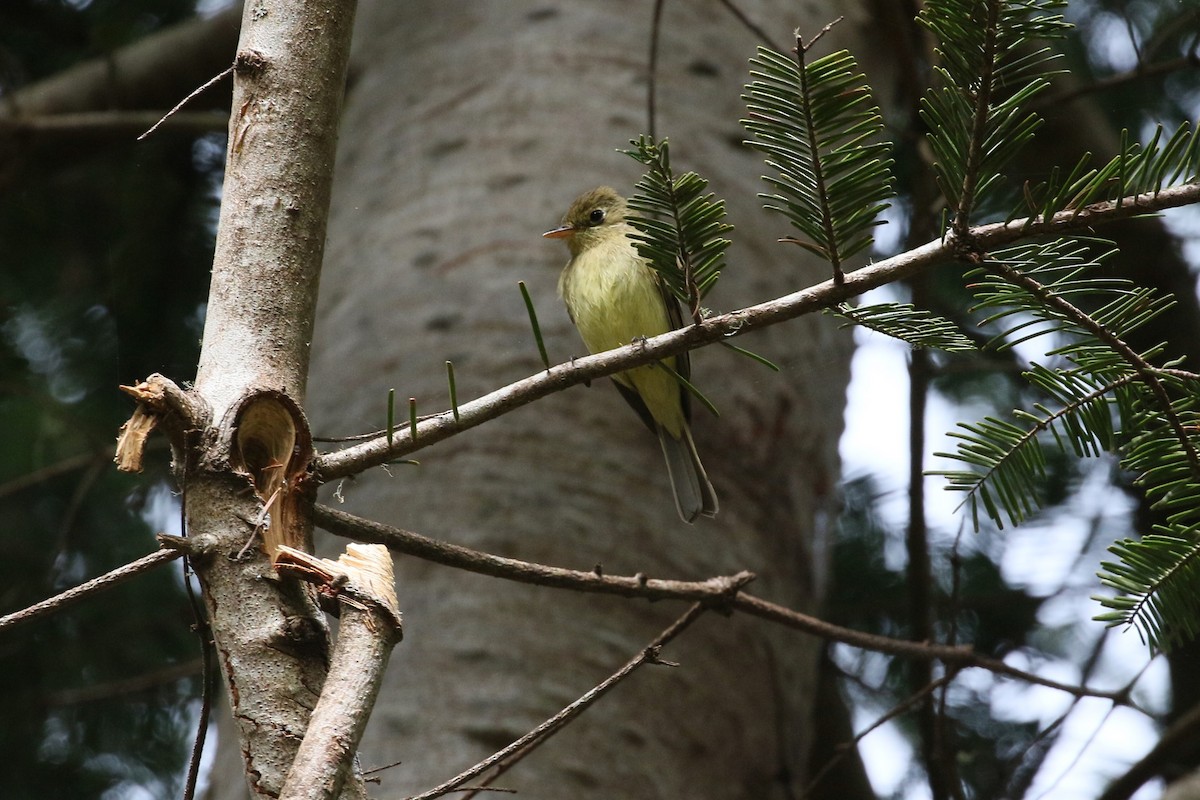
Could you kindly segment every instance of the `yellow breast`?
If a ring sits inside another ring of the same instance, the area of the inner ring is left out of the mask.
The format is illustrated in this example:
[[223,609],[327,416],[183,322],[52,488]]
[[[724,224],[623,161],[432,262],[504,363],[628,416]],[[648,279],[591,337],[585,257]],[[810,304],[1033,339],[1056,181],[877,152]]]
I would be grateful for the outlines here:
[[[626,345],[638,338],[658,335],[671,329],[668,314],[653,271],[639,256],[632,241],[625,235],[630,229],[623,224],[618,230],[623,235],[607,236],[586,248],[572,259],[560,277],[559,290],[588,350],[595,353]],[[655,419],[675,438],[679,438],[684,420],[678,381],[667,371],[653,364],[619,373],[614,379],[636,390]],[[673,357],[665,362],[674,369],[675,361]]]

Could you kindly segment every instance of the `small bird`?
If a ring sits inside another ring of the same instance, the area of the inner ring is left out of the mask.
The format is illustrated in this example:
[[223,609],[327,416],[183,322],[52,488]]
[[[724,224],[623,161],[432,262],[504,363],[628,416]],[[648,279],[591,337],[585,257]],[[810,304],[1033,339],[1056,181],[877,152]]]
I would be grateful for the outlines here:
[[[628,236],[633,230],[626,220],[626,201],[610,187],[601,187],[582,194],[571,205],[560,226],[542,235],[547,238],[565,238],[571,256],[557,284],[570,316],[590,353],[598,353],[681,327],[681,315],[677,301]],[[688,354],[684,353],[662,360],[669,370],[656,363],[638,367],[611,376],[617,388],[647,426],[657,434],[664,455],[679,515],[688,524],[701,515],[714,517],[718,509],[717,497],[698,456],[690,429],[689,395],[671,371],[687,378],[690,372]]]

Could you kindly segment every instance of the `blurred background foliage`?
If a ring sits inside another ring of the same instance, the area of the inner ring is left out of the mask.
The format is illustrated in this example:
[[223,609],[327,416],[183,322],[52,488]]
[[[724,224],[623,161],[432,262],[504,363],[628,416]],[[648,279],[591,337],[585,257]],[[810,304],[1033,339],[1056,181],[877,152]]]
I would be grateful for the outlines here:
[[[116,432],[133,407],[116,389],[156,371],[184,379],[194,376],[211,255],[224,138],[158,135],[142,143],[89,142],[85,133],[68,154],[19,136],[0,136],[0,422],[6,432],[0,444],[0,614],[19,609],[155,550],[153,535],[172,519],[165,447],[152,455],[143,476],[121,475],[110,463]],[[196,722],[200,650],[179,569],[158,569],[47,618],[0,635],[0,680],[6,687],[0,738],[0,794],[8,798],[176,796]],[[193,3],[182,0],[108,0],[65,2],[8,0],[0,6],[0,99],[82,60],[97,57],[194,14]]]
[[[69,154],[5,132],[0,124],[0,421],[6,434],[0,446],[0,614],[16,610],[152,551],[154,534],[178,517],[164,449],[152,455],[142,476],[122,476],[111,466],[111,443],[132,406],[115,388],[158,371],[183,381],[195,374],[218,206],[224,136],[162,132],[141,143],[101,135],[91,147],[83,136]],[[33,624],[0,634],[0,681],[5,685],[0,767],[4,797],[176,797],[191,741],[199,696],[199,646],[179,569],[160,569]],[[937,639],[971,643],[991,655],[1016,654],[1022,667],[1053,666],[1064,680],[1123,682],[1130,677],[1104,657],[1106,631],[1086,619],[1097,610],[1087,597],[1098,589],[1092,576],[1108,542],[1145,526],[1124,478],[1110,464],[1057,461],[1045,491],[1058,502],[1019,532],[973,534],[939,502],[927,510],[930,575],[927,597]],[[1075,0],[1069,14],[1081,30],[1068,44],[1066,67],[1084,85],[1155,63],[1175,66],[1105,88],[1096,103],[1115,125],[1142,135],[1154,122],[1196,118],[1200,89],[1195,63],[1200,9],[1169,0]],[[893,636],[913,636],[914,606],[906,543],[904,477],[856,471],[846,479],[826,617],[840,624]],[[95,58],[196,13],[193,0],[6,0],[0,7],[0,103],[15,92],[84,59]],[[998,678],[971,673],[938,698],[942,726],[969,797],[1023,797],[1068,725],[1069,700],[1048,707],[1025,703],[1032,692],[997,702]],[[1007,412],[1030,399],[1017,379],[1020,357],[930,355],[928,362],[931,399],[962,421]],[[860,730],[922,688],[930,677],[907,662],[833,646],[829,651]],[[927,795],[921,724],[912,713],[891,723],[892,775],[869,769],[882,794],[903,797]],[[912,208],[928,208],[917,147],[900,132],[896,172],[901,182],[894,227],[919,238],[937,221],[913,217]],[[911,291],[921,303],[960,321],[969,302],[959,279],[943,270]],[[1147,705],[1169,718],[1191,701],[1177,683],[1172,710],[1161,680]],[[903,233],[881,247],[881,254],[901,249]],[[1163,722],[1158,716],[1142,721],[1147,731]]]

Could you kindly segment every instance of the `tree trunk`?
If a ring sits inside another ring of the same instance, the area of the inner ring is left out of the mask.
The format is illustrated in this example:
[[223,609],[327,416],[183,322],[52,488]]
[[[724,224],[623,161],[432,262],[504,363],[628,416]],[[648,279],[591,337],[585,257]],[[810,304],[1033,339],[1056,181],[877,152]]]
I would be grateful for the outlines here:
[[[387,390],[416,398],[420,414],[448,407],[444,361],[453,360],[462,401],[539,370],[537,352],[516,283],[528,283],[553,361],[584,352],[554,291],[566,250],[541,238],[579,191],[606,182],[628,193],[639,173],[633,161],[613,151],[646,129],[646,71],[652,7],[641,3],[569,4],[531,9],[499,4],[376,2],[360,9],[355,77],[347,100],[310,390],[310,412],[318,435],[351,433],[383,425]],[[693,354],[694,380],[723,411],[719,421],[699,410],[693,427],[723,508],[717,520],[686,527],[676,516],[657,444],[608,384],[578,387],[419,454],[420,465],[377,470],[341,487],[346,510],[490,552],[615,574],[700,578],[747,568],[759,573],[754,592],[804,610],[819,605],[838,469],[836,456],[850,339],[825,320],[807,319],[742,341],[785,367],[779,376],[720,347]],[[407,629],[365,739],[363,767],[403,761],[382,775],[381,796],[401,796],[430,787],[516,738],[608,675],[684,610],[682,606],[625,601],[519,586],[401,558],[396,574]],[[710,614],[663,654],[681,668],[645,668],[497,783],[528,797],[780,797],[803,785],[818,644],[754,620]],[[669,6],[663,21],[658,89],[658,134],[672,136],[676,168],[697,168],[726,199],[738,230],[727,274],[711,301],[726,309],[802,287],[823,276],[821,267],[775,242],[787,225],[757,208],[761,162],[740,145],[741,88],[756,41],[719,3]],[[783,43],[796,23],[778,2],[747,9]]]

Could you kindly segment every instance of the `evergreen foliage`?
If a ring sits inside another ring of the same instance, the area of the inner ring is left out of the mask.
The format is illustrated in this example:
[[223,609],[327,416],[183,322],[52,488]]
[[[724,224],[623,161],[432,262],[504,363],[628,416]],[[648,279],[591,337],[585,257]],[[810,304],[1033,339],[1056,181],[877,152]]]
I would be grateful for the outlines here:
[[1060,170],[1054,169],[1047,181],[1025,188],[1023,200],[1009,215],[1009,221],[1021,216],[1028,216],[1029,225],[1041,219],[1048,219],[1061,210],[1074,210],[1079,213],[1088,205],[1107,200],[1123,206],[1131,197],[1142,194],[1157,194],[1165,186],[1195,182],[1200,174],[1200,138],[1186,121],[1163,143],[1164,130],[1160,124],[1148,143],[1130,142],[1127,130],[1122,132],[1120,152],[1100,168],[1090,168],[1091,154],[1085,153],[1064,178]]
[[1046,45],[1031,50],[1030,43],[1063,37],[1070,27],[1056,11],[1066,6],[1065,0],[929,0],[917,19],[937,37],[937,74],[942,85],[929,90],[922,102],[921,115],[929,130],[928,141],[934,153],[937,183],[955,216],[955,227],[960,233],[968,223],[981,198],[1001,185],[1003,170],[1020,149],[1032,139],[1041,121],[1026,105],[1048,86],[1047,70],[1056,53]]
[[915,347],[936,349],[948,352],[973,352],[977,350],[975,343],[951,322],[928,311],[915,308],[912,304],[884,303],[856,307],[844,302],[833,311],[851,323],[899,339]]
[[767,155],[766,165],[777,173],[763,178],[778,194],[762,194],[766,208],[784,214],[804,238],[784,238],[828,260],[839,277],[845,261],[873,244],[870,230],[881,223],[879,215],[888,205],[884,201],[893,195],[888,143],[879,141],[883,122],[854,59],[844,50],[805,64],[806,47],[798,40],[795,60],[762,46],[751,60],[751,81],[745,89],[748,117],[741,122],[752,137],[748,144]]
[[715,284],[724,266],[724,253],[730,242],[725,236],[733,227],[725,222],[724,201],[707,192],[708,181],[691,171],[676,176],[671,167],[668,141],[642,136],[631,142],[633,149],[624,152],[648,168],[628,203],[629,207],[640,214],[630,215],[628,221],[638,232],[633,238],[640,253],[660,275],[668,288],[691,312],[694,320],[699,320],[702,300]]
[[[1193,403],[1200,378],[1161,361],[1160,345],[1136,350],[1125,339],[1170,308],[1172,300],[1148,288],[1105,276],[1100,269],[1113,245],[1069,238],[1016,245],[993,253],[973,252],[970,224],[1012,193],[1009,165],[1042,124],[1029,102],[1046,89],[1056,55],[1047,42],[1063,38],[1070,28],[1061,13],[1066,0],[929,0],[918,20],[937,37],[936,84],[920,102],[936,180],[948,210],[948,234],[955,237],[966,260],[979,266],[966,275],[978,326],[997,328],[987,347],[1000,352],[1045,341],[1045,362],[1033,361],[1024,376],[1043,397],[1007,420],[995,415],[959,426],[955,458],[965,468],[940,471],[951,490],[963,492],[977,528],[980,508],[998,526],[1022,524],[1042,508],[1047,498],[1047,447],[1077,457],[1114,453],[1155,506],[1168,513],[1168,531],[1114,548],[1121,565],[1106,565],[1101,580],[1124,594],[1104,600],[1106,622],[1136,625],[1150,643],[1160,647],[1193,630],[1182,618],[1195,612],[1189,593],[1200,595],[1190,564],[1200,518],[1200,447]],[[782,239],[826,258],[839,282],[846,260],[866,249],[892,190],[891,164],[878,112],[854,60],[843,51],[808,62],[808,46],[798,37],[793,59],[761,46],[751,62],[751,80],[746,87],[748,144],[765,154],[772,193],[761,195],[767,209],[783,214],[800,234]],[[696,176],[671,177],[665,146],[641,139],[633,155],[649,167],[634,208],[663,215],[661,221],[639,219],[640,246],[693,309],[715,279],[726,243],[716,202]],[[1198,175],[1200,144],[1188,125],[1167,134],[1160,128],[1145,146],[1123,139],[1119,154],[1098,168],[1086,157],[1022,192],[1022,205],[1010,215],[1043,220],[1105,200],[1119,205]],[[916,346],[956,352],[974,349],[973,340],[944,318],[910,305],[892,303],[855,308],[843,303],[833,313]]]
[[[153,530],[144,516],[148,502],[166,482],[164,455],[152,459],[141,477],[117,473],[111,463],[112,438],[131,408],[115,387],[156,371],[185,375],[194,372],[212,253],[213,172],[220,169],[223,142],[160,135],[142,143],[85,142],[66,155],[39,147],[37,137],[5,133],[0,151],[0,367],[0,420],[6,432],[0,452],[0,563],[3,567],[0,613],[15,611],[153,551]],[[0,748],[5,753],[0,778],[4,798],[177,796],[190,747],[200,691],[194,618],[175,570],[161,568],[52,616],[4,632],[0,651],[0,675],[6,687]],[[0,94],[7,94],[193,15],[188,0],[131,0],[119,3],[53,3],[13,0],[0,4]]]

